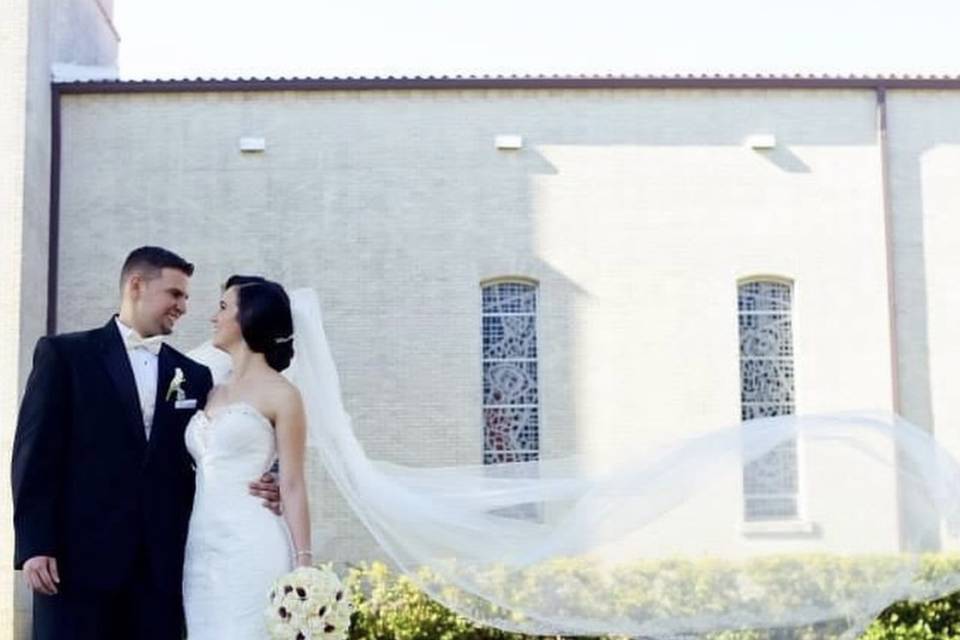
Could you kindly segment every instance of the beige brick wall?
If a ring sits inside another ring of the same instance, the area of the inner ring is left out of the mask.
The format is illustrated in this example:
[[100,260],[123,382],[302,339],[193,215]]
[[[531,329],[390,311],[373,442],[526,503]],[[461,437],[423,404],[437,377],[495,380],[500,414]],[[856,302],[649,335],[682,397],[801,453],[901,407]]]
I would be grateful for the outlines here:
[[956,214],[960,201],[958,185],[960,150],[959,116],[960,94],[929,91],[903,91],[890,97],[890,143],[892,151],[891,175],[896,233],[898,316],[900,326],[901,378],[904,382],[904,413],[932,426],[939,435],[956,438],[958,411],[953,390],[960,345],[955,319],[960,311],[957,282],[960,275],[960,226]]
[[960,252],[960,127],[960,94],[929,91],[903,91],[892,95],[890,101],[890,141],[892,152],[891,177],[896,218],[897,291],[900,356],[900,375],[905,416],[932,428],[936,438],[960,454],[960,405],[957,401],[957,382],[960,378]]
[[[799,411],[812,412],[854,407],[891,408],[882,188],[872,91],[512,91],[500,90],[73,96],[65,99],[60,320],[63,331],[104,323],[116,304],[116,272],[127,250],[145,242],[167,245],[197,263],[191,313],[181,324],[176,342],[185,347],[204,340],[220,282],[232,272],[259,272],[294,286],[317,287],[357,431],[371,456],[409,464],[477,463],[481,451],[479,283],[485,278],[517,274],[539,280],[543,451],[547,457],[582,450],[601,464],[613,448],[657,441],[737,421],[739,397],[735,283],[743,276],[773,274],[795,279]],[[836,511],[824,497],[850,490],[826,451],[803,451],[805,515],[828,533],[787,542],[791,549],[858,548],[858,515]],[[320,473],[314,487],[319,524],[337,537],[325,552],[343,558],[370,553],[369,542]],[[894,491],[889,478],[877,477],[878,509],[888,516],[879,547],[896,546]],[[769,153],[747,149],[741,142],[752,133],[776,133],[779,146]],[[495,134],[523,134],[527,146],[516,153],[495,150]],[[267,152],[250,155],[237,151],[240,136],[265,136]],[[711,541],[715,550],[737,551],[753,542],[728,535]],[[738,512],[738,485],[723,493],[728,517]]]

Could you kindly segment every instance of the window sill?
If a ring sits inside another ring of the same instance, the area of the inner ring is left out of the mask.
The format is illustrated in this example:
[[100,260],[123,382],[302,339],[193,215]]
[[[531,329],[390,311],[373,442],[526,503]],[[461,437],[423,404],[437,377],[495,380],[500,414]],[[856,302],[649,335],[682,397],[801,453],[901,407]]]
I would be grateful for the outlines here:
[[811,536],[819,534],[819,528],[814,522],[807,520],[782,520],[776,521],[742,522],[740,528],[741,534],[747,537],[797,536]]

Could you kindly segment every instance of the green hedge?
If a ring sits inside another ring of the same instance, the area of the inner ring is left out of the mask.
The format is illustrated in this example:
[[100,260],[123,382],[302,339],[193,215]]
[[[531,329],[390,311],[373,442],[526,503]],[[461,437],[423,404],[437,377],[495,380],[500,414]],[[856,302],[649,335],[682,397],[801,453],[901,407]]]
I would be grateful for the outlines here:
[[[825,600],[861,584],[875,584],[903,568],[903,558],[879,557],[861,558],[839,561],[835,558],[809,556],[762,559],[751,563],[749,569],[721,562],[663,561],[621,570],[614,580],[618,587],[608,603],[591,602],[592,611],[604,610],[613,613],[638,606],[675,613],[718,610],[728,598],[743,598],[733,584],[735,575],[747,575],[760,586],[771,570],[790,571],[796,578],[789,587],[775,592],[776,602],[787,608],[800,601],[811,602],[820,594]],[[352,566],[345,577],[356,607],[350,636],[352,640],[521,640],[527,636],[475,625],[426,596],[410,578],[394,573],[381,562]],[[864,633],[861,640],[943,640],[960,638],[960,593],[940,600],[917,603],[897,603],[885,611]],[[533,594],[555,574],[575,572],[578,580],[592,592],[588,585],[599,576],[582,563],[564,562],[502,585],[503,591],[518,597]],[[786,634],[771,632],[741,631],[714,634],[711,640],[827,640],[839,637],[840,630],[827,624]],[[960,557],[932,554],[921,559],[921,579],[934,584],[939,577],[960,572]],[[436,575],[423,571],[417,579],[436,588],[443,588]],[[657,594],[658,602],[650,601],[650,594]]]

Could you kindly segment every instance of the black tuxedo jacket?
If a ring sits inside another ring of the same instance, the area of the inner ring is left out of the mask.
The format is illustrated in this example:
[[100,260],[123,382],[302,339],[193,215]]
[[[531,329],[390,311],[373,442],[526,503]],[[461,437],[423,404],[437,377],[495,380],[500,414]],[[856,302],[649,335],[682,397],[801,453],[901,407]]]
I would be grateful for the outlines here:
[[[184,429],[195,411],[202,409],[213,382],[209,370],[165,344],[159,354],[156,405],[149,442],[146,438],[134,377],[123,340],[113,319],[100,329],[39,339],[19,414],[12,459],[16,569],[34,555],[55,556],[64,588],[113,589],[128,587],[132,580],[151,580],[153,587],[173,593],[180,591],[186,533],[194,495],[194,470],[184,443]],[[181,387],[188,399],[196,399],[195,408],[176,408],[175,398],[167,399],[168,387],[178,367],[186,379]],[[133,577],[146,562],[148,575]]]

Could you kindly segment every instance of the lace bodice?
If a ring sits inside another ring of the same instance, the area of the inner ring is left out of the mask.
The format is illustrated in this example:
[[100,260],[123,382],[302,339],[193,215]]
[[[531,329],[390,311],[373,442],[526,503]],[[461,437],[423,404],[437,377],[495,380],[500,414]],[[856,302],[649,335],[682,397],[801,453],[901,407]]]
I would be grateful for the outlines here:
[[234,402],[219,408],[211,415],[199,410],[193,417],[186,430],[185,437],[187,449],[195,461],[197,476],[197,492],[234,489],[242,491],[246,495],[247,484],[269,469],[276,455],[276,444],[274,428],[267,418],[247,402]]

